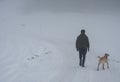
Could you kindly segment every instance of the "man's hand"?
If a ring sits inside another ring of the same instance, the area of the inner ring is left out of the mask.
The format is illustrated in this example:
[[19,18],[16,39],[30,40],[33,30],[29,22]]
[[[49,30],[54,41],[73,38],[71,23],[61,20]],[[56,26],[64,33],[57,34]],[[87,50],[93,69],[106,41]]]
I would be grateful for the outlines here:
[[80,49],[76,48],[77,51],[80,51],[78,50]]
[[88,51],[89,53],[89,49],[88,47]]

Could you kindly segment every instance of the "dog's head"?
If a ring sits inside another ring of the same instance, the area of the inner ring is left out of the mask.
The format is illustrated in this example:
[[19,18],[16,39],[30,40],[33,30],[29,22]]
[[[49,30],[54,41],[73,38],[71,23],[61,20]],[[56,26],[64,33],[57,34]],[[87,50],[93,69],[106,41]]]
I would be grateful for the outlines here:
[[105,52],[105,56],[109,57],[108,56],[110,55],[106,53]]

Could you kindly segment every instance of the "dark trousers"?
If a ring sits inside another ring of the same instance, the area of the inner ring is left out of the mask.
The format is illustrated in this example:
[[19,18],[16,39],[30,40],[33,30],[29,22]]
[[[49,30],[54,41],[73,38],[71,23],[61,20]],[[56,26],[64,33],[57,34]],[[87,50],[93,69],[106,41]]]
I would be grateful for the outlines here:
[[84,67],[86,57],[87,49],[88,48],[80,48],[79,51],[79,58],[80,60],[79,65]]

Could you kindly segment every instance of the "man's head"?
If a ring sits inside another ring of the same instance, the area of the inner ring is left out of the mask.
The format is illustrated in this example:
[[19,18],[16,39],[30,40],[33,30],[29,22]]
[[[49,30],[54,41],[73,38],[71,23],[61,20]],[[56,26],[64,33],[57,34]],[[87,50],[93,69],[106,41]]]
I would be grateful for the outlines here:
[[83,34],[86,32],[84,31],[86,30],[82,29],[81,32]]

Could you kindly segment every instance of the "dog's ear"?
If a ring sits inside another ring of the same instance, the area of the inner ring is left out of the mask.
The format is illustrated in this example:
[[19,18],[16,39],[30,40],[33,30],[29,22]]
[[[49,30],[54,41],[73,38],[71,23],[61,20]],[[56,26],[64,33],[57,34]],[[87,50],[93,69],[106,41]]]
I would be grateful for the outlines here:
[[107,53],[104,54],[107,56],[109,56],[109,54]]

